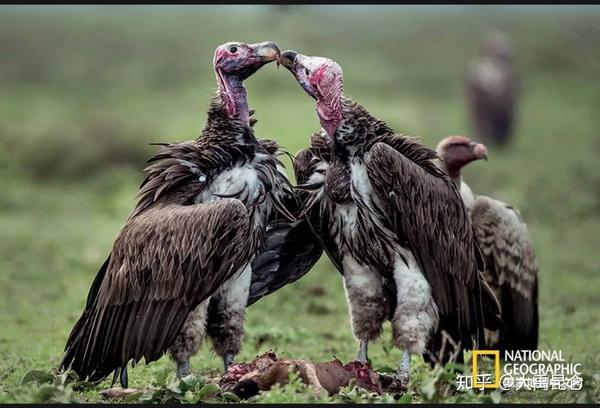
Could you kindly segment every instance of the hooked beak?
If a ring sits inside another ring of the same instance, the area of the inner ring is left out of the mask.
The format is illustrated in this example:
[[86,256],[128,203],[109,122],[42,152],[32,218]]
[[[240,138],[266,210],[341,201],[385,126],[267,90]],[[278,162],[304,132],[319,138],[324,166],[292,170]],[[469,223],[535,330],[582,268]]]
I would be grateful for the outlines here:
[[280,56],[280,51],[277,45],[274,42],[267,41],[255,44],[251,44],[254,51],[253,53],[255,57],[265,64],[274,61],[279,60]]
[[294,62],[298,54],[296,51],[291,50],[287,50],[280,54],[279,62],[284,66],[284,67],[293,72],[293,68]]
[[477,159],[484,159],[486,162],[488,158],[487,155],[487,148],[481,143],[476,142],[472,141],[473,142],[470,142],[471,149],[473,153]]

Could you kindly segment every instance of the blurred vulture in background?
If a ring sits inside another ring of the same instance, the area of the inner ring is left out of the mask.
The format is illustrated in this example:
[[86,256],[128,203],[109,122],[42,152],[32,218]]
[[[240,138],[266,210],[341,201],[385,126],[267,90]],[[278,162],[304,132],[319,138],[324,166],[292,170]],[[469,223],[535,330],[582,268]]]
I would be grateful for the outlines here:
[[501,317],[505,326],[497,331],[486,331],[486,346],[491,349],[509,350],[536,349],[538,344],[538,267],[532,241],[526,225],[517,209],[500,201],[482,195],[473,195],[468,185],[462,180],[461,168],[475,160],[487,159],[487,150],[485,146],[462,136],[451,136],[441,140],[437,147],[441,166],[456,184],[460,191],[464,203],[469,210],[477,241],[484,254],[486,263],[485,278],[494,291],[501,304]]
[[[297,211],[291,187],[282,170],[279,147],[274,141],[257,139],[253,133],[244,81],[264,65],[278,58],[279,50],[274,43],[249,44],[232,42],[219,46],[214,54],[214,68],[218,84],[217,96],[210,105],[206,124],[199,138],[193,141],[163,145],[146,169],[146,177],[138,193],[138,203],[116,239],[110,255],[99,271],[91,287],[83,314],[73,328],[66,345],[62,368],[74,370],[82,380],[100,381],[114,371],[114,381],[119,375],[122,387],[127,387],[127,366],[144,358],[146,363],[159,359],[166,351],[177,364],[177,377],[189,374],[189,358],[196,353],[206,332],[210,336],[215,350],[227,367],[241,348],[246,306],[306,272],[319,257],[321,250],[314,239],[305,239],[306,225],[295,221],[290,211]],[[289,253],[289,248],[296,248],[303,260]],[[307,268],[298,273],[294,267]],[[283,268],[283,279],[277,273]]]
[[513,64],[513,55],[508,38],[504,33],[496,32],[488,35],[481,48],[479,57],[472,61],[467,69],[466,88],[470,114],[479,139],[495,145],[505,145],[509,143],[512,136],[517,105],[518,89],[518,79]]
[[[309,222],[336,268],[342,273],[350,311],[353,332],[360,343],[357,361],[368,363],[367,344],[379,337],[386,317],[391,320],[394,344],[405,352],[395,379],[399,388],[405,388],[409,379],[411,354],[424,354],[431,360],[448,361],[454,351],[461,362],[462,350],[476,347],[484,338],[483,294],[478,267],[483,267],[475,242],[468,214],[455,186],[433,161],[438,156],[416,139],[396,134],[385,122],[374,117],[362,106],[343,95],[343,75],[341,67],[330,59],[303,55],[294,51],[281,53],[281,63],[290,70],[299,84],[316,102],[316,110],[323,129],[311,137],[311,146],[297,154],[294,164],[299,190],[303,191],[304,211]],[[493,294],[489,291],[485,294],[493,299]]]

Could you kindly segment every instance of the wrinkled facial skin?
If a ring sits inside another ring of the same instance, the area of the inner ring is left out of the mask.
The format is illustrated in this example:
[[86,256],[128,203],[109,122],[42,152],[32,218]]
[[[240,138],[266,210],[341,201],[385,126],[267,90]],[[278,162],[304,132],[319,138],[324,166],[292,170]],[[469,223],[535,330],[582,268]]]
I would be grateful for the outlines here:
[[442,140],[438,145],[437,151],[440,157],[444,162],[452,178],[456,177],[460,171],[461,168],[473,161],[481,159],[487,160],[487,148],[482,144],[463,136],[451,136]]
[[215,51],[213,63],[216,76],[219,86],[219,93],[230,117],[238,115],[242,121],[249,123],[248,115],[247,97],[245,89],[243,86],[243,81],[253,74],[264,65],[279,58],[280,52],[276,44],[272,42],[264,42],[255,44],[251,44],[236,42],[229,42],[218,47]]
[[264,65],[275,60],[279,57],[279,50],[276,44],[272,42],[265,42],[254,44],[250,44],[239,42],[228,42],[218,47],[215,51],[213,63],[215,70],[219,71],[224,74],[236,76],[240,81],[246,79],[253,74]]
[[322,126],[329,135],[334,135],[342,120],[342,111],[341,102],[343,90],[343,73],[341,67],[334,61],[328,58],[309,56],[303,55],[291,50],[282,52],[279,62],[293,74],[299,84],[307,94],[316,100],[316,106],[320,121]]
[[319,57],[313,57],[300,54],[295,51],[288,50],[281,53],[280,63],[285,67],[293,74],[297,81],[307,94],[316,99],[322,98],[318,85],[321,79],[324,77],[328,70],[332,71],[337,70],[341,77],[341,68],[333,61],[327,58]]

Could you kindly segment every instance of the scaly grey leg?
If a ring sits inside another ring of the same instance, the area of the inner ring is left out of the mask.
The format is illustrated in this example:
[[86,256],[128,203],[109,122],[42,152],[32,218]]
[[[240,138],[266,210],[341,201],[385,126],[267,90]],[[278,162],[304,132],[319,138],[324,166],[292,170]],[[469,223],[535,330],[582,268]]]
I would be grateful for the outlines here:
[[405,388],[407,387],[410,377],[410,364],[411,354],[406,350],[404,350],[403,353],[401,364],[397,373],[396,377],[400,382],[401,385]]
[[177,378],[180,379],[189,375],[189,358],[187,358],[182,361],[178,361],[177,364]]
[[225,372],[227,372],[228,369],[234,362],[235,355],[232,353],[227,353],[223,358]]
[[362,340],[361,338],[359,346],[359,350],[356,357],[356,361],[358,361],[364,363],[368,363],[368,341],[366,340]]

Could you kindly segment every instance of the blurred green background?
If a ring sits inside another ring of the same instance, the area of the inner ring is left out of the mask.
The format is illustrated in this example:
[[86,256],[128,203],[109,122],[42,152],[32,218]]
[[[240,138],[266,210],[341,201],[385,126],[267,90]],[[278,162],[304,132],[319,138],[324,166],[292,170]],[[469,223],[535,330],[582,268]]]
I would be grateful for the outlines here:
[[[447,134],[472,134],[463,87],[465,68],[487,32],[498,29],[510,35],[523,88],[514,140],[507,150],[490,149],[488,162],[471,164],[464,175],[474,191],[515,204],[528,222],[540,263],[540,348],[561,350],[590,373],[599,373],[600,306],[600,159],[600,6],[179,6],[0,6],[0,401],[35,400],[35,391],[19,385],[24,374],[31,369],[46,369],[58,365],[67,335],[83,308],[88,288],[134,204],[144,164],[155,149],[148,143],[194,139],[203,127],[207,105],[216,88],[212,64],[213,48],[227,41],[275,41],[282,47],[336,59],[345,71],[345,92],[400,132],[421,136],[431,148]],[[354,357],[356,346],[351,333],[341,278],[325,258],[308,276],[249,309],[243,361],[270,348],[291,357],[325,361],[335,355],[345,361]],[[307,145],[309,135],[319,127],[312,100],[300,89],[288,72],[270,64],[247,81],[250,106],[256,110],[256,135],[276,139],[292,153]],[[377,366],[399,364],[400,353],[392,348],[388,327],[369,355]],[[192,362],[195,374],[218,373],[221,363],[207,345]],[[166,358],[147,367],[139,366],[129,376],[135,386],[147,385],[155,371],[172,365]],[[507,395],[506,401],[537,401],[549,398],[546,392]],[[83,399],[98,400],[96,391],[82,394]]]

